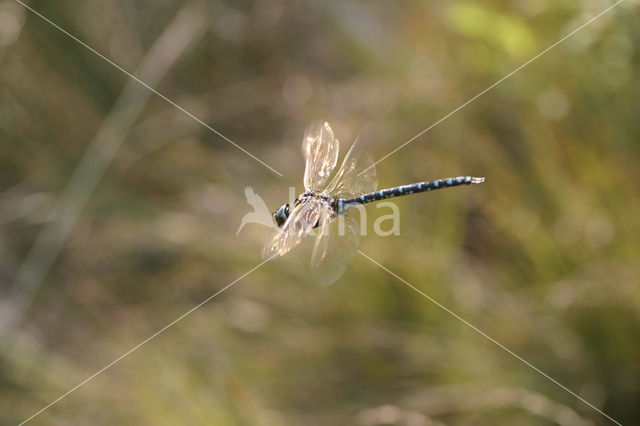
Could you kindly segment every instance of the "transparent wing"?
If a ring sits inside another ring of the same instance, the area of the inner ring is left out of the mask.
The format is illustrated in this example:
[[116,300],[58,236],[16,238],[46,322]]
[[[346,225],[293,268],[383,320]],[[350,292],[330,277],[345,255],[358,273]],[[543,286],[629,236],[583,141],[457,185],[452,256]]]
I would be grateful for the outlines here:
[[373,159],[360,142],[362,139],[362,132],[351,147],[346,155],[340,168],[332,180],[323,191],[324,194],[334,196],[340,198],[349,198],[375,191],[377,187],[377,177]]
[[[365,206],[356,206],[351,208],[343,215],[338,216],[335,220],[330,216],[333,212],[322,211],[321,217],[328,216],[330,221],[320,220],[324,224],[317,236],[311,260],[312,277],[318,282],[325,285],[335,282],[344,272],[356,253],[361,232],[360,221]],[[373,159],[361,143],[360,144],[362,133],[355,141],[346,155],[340,168],[332,180],[323,191],[324,194],[340,198],[349,198],[375,191],[377,187],[377,178]]]
[[328,285],[336,281],[344,272],[355,255],[359,242],[359,212],[355,211],[357,209],[349,209],[345,214],[337,217],[333,222],[325,224],[317,235],[315,244],[311,259],[311,265],[312,275],[313,279],[323,285]]
[[309,126],[305,132],[302,147],[303,155],[305,159],[306,165],[304,177],[304,186],[307,191],[316,191],[325,185],[328,180],[331,173],[336,166],[339,153],[339,141],[335,137],[331,128],[327,122],[316,122]]
[[313,228],[318,221],[322,210],[326,204],[323,200],[315,198],[308,198],[295,207],[283,225],[266,244],[263,250],[263,258],[267,259],[275,254],[284,255],[294,247],[299,244],[302,240]]

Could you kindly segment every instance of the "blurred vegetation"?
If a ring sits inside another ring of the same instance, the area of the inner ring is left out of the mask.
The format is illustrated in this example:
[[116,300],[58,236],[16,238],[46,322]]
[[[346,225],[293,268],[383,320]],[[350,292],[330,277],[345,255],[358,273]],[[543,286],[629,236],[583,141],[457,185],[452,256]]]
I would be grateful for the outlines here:
[[[0,365],[0,424],[17,424],[260,262],[259,253],[271,230],[251,224],[235,235],[242,216],[250,210],[242,189],[250,184],[273,209],[288,198],[288,186],[302,187],[303,164],[298,150],[305,126],[313,119],[326,118],[347,145],[368,122],[381,127],[370,149],[378,159],[460,105],[611,4],[605,0],[417,1],[292,1],[282,0],[202,1],[32,1],[28,4],[127,70],[135,73],[144,57],[161,58],[146,70],[166,69],[155,88],[284,174],[282,179],[155,95],[147,100],[138,118],[117,102],[129,81],[127,76],[11,0],[0,1],[0,317],[4,324]],[[640,10],[636,2],[627,1],[377,166],[381,187],[462,174],[486,176],[486,184],[401,199],[401,236],[363,238],[362,250],[619,421],[631,425],[640,418],[640,169],[640,54]],[[264,266],[32,420],[32,424],[378,425],[552,424],[579,425],[610,424],[602,416],[360,256],[337,283],[324,289],[308,280],[308,246]],[[56,228],[56,208],[79,201],[63,190],[102,125],[127,118],[134,120],[89,198],[55,260],[33,291],[15,286],[16,276],[40,232]],[[169,64],[151,48],[166,34],[176,55]],[[201,17],[198,32],[182,16]],[[9,333],[10,320],[19,308],[22,316]],[[184,46],[170,42],[188,33]]]

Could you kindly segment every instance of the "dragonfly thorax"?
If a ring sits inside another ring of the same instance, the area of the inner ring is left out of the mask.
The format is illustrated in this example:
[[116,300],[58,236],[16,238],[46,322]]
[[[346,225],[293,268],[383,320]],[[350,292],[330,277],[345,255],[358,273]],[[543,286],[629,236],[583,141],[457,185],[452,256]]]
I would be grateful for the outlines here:
[[[323,203],[329,207],[314,224],[314,228],[332,221],[336,215],[344,213],[344,209],[341,204],[342,200],[335,197],[330,197],[325,195],[312,192],[306,192],[301,194],[294,200],[293,206],[294,210],[297,206],[306,202],[313,198],[319,199],[323,201]],[[272,218],[279,228],[283,226],[287,220],[291,212],[291,208],[289,203],[285,203],[272,213]]]

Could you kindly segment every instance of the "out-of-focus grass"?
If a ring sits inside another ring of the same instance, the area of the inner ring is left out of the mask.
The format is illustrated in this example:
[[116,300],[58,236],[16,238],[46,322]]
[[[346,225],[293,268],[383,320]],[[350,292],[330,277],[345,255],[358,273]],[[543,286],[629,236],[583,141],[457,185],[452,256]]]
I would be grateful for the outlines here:
[[[301,186],[303,164],[298,149],[305,125],[314,118],[327,118],[347,145],[368,122],[381,129],[369,144],[378,159],[485,88],[607,6],[607,2],[295,2],[260,0],[253,2],[207,2],[208,32],[186,51],[157,89],[286,175],[279,178],[160,99],[153,98],[115,158],[34,299],[14,341],[3,344],[0,374],[2,423],[16,424],[257,264],[268,229],[249,224],[235,237],[241,218],[249,209],[242,190],[249,184],[274,208],[288,198],[288,186]],[[639,276],[639,110],[638,7],[630,2],[613,11],[377,166],[381,187],[458,174],[486,175],[486,184],[401,199],[401,236],[363,238],[362,250],[624,424],[640,417]],[[360,256],[336,285],[321,289],[308,279],[308,246],[258,270],[33,420],[33,424],[400,424],[606,424],[604,418]],[[8,297],[16,272],[80,158],[127,81],[125,76],[11,1],[0,3],[0,132],[0,268],[3,314],[13,302]],[[39,2],[29,4],[126,68],[133,69],[181,7],[180,2]],[[381,213],[370,205],[370,218]]]

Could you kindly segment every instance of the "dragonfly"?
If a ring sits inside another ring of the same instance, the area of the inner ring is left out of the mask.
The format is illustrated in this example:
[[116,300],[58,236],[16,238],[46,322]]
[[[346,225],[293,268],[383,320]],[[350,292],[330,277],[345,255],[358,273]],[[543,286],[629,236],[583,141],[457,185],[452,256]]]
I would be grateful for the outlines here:
[[[330,178],[338,162],[340,143],[329,124],[324,120],[311,124],[305,131],[302,146],[303,157],[305,161],[304,184],[305,191],[296,198],[292,205],[285,203],[271,214],[279,230],[267,241],[262,254],[265,259],[284,255],[302,242],[305,236],[313,233],[315,228],[321,228],[316,233],[315,243],[311,257],[311,267],[315,280],[326,285],[334,282],[341,276],[356,253],[359,241],[359,215],[354,214],[355,207],[386,199],[461,185],[478,184],[484,182],[484,177],[463,176],[439,179],[377,190],[377,176],[373,160],[357,138],[345,156],[339,170]],[[339,231],[330,231],[330,224],[340,218]]]

